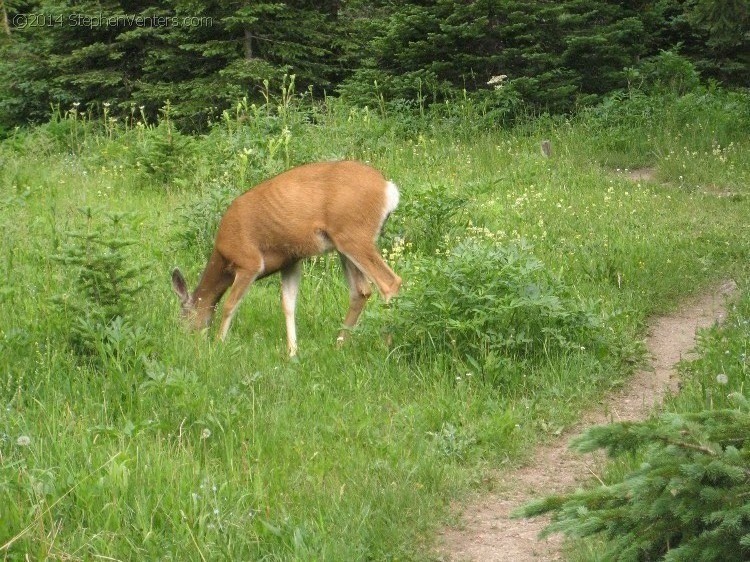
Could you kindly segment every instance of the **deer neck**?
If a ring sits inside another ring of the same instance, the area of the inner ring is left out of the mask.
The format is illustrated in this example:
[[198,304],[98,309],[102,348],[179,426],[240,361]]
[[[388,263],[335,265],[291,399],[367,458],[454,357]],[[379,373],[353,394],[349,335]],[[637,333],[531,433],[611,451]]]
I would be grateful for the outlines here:
[[233,280],[233,276],[226,268],[226,261],[218,252],[214,250],[196,288],[191,295],[191,299],[196,318],[196,324],[206,328],[210,322],[217,304]]

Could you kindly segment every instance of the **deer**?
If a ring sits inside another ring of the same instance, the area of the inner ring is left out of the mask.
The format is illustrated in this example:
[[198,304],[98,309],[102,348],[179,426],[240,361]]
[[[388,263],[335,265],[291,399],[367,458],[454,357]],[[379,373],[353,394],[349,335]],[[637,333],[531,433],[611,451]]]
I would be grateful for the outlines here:
[[194,330],[207,330],[222,297],[229,290],[223,305],[221,324],[217,336],[220,341],[225,339],[238,306],[254,281],[280,272],[281,279],[281,302],[286,324],[287,350],[293,359],[298,353],[295,312],[304,259],[334,250],[338,252],[349,288],[349,308],[336,342],[340,346],[357,322],[372,292],[370,282],[374,283],[386,304],[398,293],[402,280],[383,260],[375,244],[384,224],[399,202],[399,189],[373,167],[357,161],[335,161],[308,164],[293,168],[261,183],[237,197],[227,208],[219,223],[212,252],[194,291],[190,292],[186,280],[178,267],[172,271],[172,288],[179,298],[183,320]]

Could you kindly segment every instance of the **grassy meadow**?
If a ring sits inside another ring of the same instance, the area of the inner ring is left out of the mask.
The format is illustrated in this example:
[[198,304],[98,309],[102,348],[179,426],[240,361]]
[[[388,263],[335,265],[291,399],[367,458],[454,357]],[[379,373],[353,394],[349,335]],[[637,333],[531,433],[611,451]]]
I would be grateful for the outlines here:
[[[6,560],[431,560],[437,530],[452,518],[451,503],[494,486],[494,470],[520,461],[535,443],[554,436],[609,389],[622,383],[643,357],[641,341],[647,316],[669,310],[680,298],[731,276],[747,291],[750,246],[750,97],[703,89],[683,96],[646,97],[634,92],[568,119],[539,116],[509,129],[498,128],[480,108],[457,102],[415,113],[348,107],[334,100],[312,100],[286,89],[261,106],[240,102],[203,136],[184,136],[172,124],[167,105],[158,123],[146,123],[135,106],[127,119],[111,117],[106,103],[89,114],[76,107],[58,109],[48,124],[16,132],[0,143],[0,474],[0,555]],[[374,295],[354,334],[341,350],[334,345],[349,297],[336,256],[316,258],[305,267],[297,312],[300,360],[287,360],[278,276],[256,283],[244,298],[226,342],[182,330],[168,278],[178,264],[193,285],[205,264],[219,215],[233,197],[269,176],[302,162],[348,158],[370,162],[401,188],[401,203],[380,237],[383,255],[404,281],[402,293],[388,308]],[[630,171],[650,166],[654,178],[633,180]],[[538,145],[549,138],[553,155],[545,158]]]

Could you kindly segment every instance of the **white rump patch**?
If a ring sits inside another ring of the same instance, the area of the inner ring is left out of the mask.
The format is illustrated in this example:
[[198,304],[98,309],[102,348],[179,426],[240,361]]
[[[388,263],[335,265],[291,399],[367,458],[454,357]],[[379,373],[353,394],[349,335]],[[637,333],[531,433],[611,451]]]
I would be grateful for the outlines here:
[[399,202],[399,192],[397,187],[393,182],[389,181],[386,183],[385,196],[385,203],[378,231],[375,235],[375,239],[377,239],[378,235],[390,213],[395,210]]
[[400,195],[397,186],[393,182],[389,181],[386,184],[386,193],[384,214],[384,218],[389,214],[395,210],[399,202]]

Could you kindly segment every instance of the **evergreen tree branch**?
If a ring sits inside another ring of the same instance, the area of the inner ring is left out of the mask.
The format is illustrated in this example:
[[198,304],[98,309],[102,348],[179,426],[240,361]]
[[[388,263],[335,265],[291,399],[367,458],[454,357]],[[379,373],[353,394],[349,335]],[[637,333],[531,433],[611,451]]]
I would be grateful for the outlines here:
[[681,441],[679,441],[663,436],[657,436],[657,440],[658,439],[665,443],[669,445],[673,445],[682,448],[692,450],[704,453],[711,456],[717,456],[716,451],[706,446],[693,444]]

